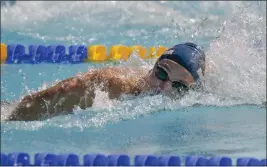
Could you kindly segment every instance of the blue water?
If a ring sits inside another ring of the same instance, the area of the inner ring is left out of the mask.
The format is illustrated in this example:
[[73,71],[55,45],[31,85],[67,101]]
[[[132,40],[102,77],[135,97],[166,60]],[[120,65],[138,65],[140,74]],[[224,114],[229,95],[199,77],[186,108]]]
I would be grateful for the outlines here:
[[[205,47],[207,54],[207,61],[212,70],[207,72],[205,79],[205,88],[208,93],[191,92],[185,97],[177,102],[161,95],[145,97],[127,98],[120,100],[110,100],[104,92],[98,92],[94,106],[84,111],[77,109],[73,115],[61,116],[44,121],[22,122],[1,122],[1,152],[25,151],[32,154],[46,151],[58,153],[72,152],[82,155],[86,153],[100,152],[105,153],[151,154],[202,155],[226,155],[234,158],[242,156],[266,157],[266,106],[261,104],[266,101],[266,22],[266,2],[154,2],[149,2],[17,2],[14,6],[1,8],[1,42],[8,44],[18,43],[26,45],[33,44],[63,44],[67,46],[74,44],[104,44],[108,47],[115,44],[133,45],[138,44],[148,47],[159,45],[170,46],[183,41],[194,41]],[[153,60],[146,62],[140,59],[134,54],[127,63],[88,63],[71,65],[61,64],[50,64],[28,65],[30,64],[1,65],[1,100],[15,101],[32,91],[44,89],[58,81],[93,68],[99,68],[107,66],[124,65],[144,66],[151,67]],[[1,106],[1,120],[9,114],[12,107]]]

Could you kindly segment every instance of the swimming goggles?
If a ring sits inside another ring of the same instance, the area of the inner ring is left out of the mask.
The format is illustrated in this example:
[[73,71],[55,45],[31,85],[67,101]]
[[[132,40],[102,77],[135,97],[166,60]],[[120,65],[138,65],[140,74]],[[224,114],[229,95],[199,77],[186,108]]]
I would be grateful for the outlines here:
[[172,87],[176,88],[178,91],[185,90],[194,89],[196,85],[195,81],[193,77],[188,70],[176,62],[172,60],[168,59],[162,59],[164,60],[159,60],[155,65],[154,69],[155,75],[159,80],[166,81],[168,80],[172,82]]
[[184,90],[188,91],[189,89],[189,87],[178,81],[171,81],[167,72],[162,68],[157,65],[155,71],[155,75],[159,80],[166,81],[168,80],[172,82],[172,87],[176,88],[179,91]]

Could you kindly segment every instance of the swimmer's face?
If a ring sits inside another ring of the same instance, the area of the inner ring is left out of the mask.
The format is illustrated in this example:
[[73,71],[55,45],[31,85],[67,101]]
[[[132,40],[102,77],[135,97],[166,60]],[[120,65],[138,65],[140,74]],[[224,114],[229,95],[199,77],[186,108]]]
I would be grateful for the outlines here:
[[186,91],[191,87],[193,86],[195,82],[191,74],[183,67],[177,63],[171,60],[165,59],[158,61],[151,72],[150,77],[151,87],[162,93],[166,93],[168,94],[172,92],[176,92],[178,91],[180,93]]

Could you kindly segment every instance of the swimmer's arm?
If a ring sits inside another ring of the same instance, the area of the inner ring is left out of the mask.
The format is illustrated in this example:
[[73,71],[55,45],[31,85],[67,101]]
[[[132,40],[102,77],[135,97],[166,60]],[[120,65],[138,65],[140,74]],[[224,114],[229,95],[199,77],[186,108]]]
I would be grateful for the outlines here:
[[72,113],[72,112],[76,105],[83,109],[92,106],[93,101],[94,97],[94,88],[93,84],[94,80],[93,74],[88,73],[80,77],[74,77],[66,79],[60,82],[54,86],[47,89],[28,96],[24,97],[15,109],[11,114],[7,120],[16,120],[27,121],[40,120],[53,117],[53,116]]

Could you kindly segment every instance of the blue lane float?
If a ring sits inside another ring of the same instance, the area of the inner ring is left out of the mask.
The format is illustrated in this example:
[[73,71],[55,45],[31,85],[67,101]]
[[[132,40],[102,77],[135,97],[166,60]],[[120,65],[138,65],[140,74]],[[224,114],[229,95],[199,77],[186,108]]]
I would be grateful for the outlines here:
[[213,157],[209,159],[207,163],[207,166],[231,166],[232,164],[232,159],[228,157]]
[[1,161],[0,165],[2,166],[6,166],[8,163],[8,159],[7,155],[1,153]]
[[204,157],[200,156],[186,156],[185,159],[185,166],[206,166],[204,165],[208,164],[208,159]]
[[7,155],[7,165],[10,166],[29,166],[30,164],[30,155],[27,153],[23,153],[25,152],[21,153],[17,152],[18,153],[11,153]]
[[162,156],[158,158],[158,166],[180,166],[181,164],[181,158],[178,156]]
[[56,161],[56,165],[59,166],[78,166],[80,165],[79,160],[79,159],[78,155],[72,154],[73,153],[69,154],[61,154],[57,156]]
[[69,62],[73,64],[80,63],[84,62],[87,58],[87,47],[82,45],[78,45],[74,46],[70,46],[69,49],[69,56],[65,56],[69,58],[66,60],[71,61]]
[[86,166],[106,166],[108,165],[108,161],[106,156],[102,154],[87,154],[89,155],[84,155],[83,160],[83,165]]
[[136,157],[135,155],[134,161],[134,165],[137,166],[157,166],[159,164],[158,159],[156,156],[150,155],[137,155]]
[[20,64],[23,60],[27,59],[27,56],[25,52],[25,47],[22,45],[8,45],[7,48],[7,58],[6,63],[11,64],[11,63],[15,63]]
[[30,45],[28,49],[29,53],[27,55],[25,47],[22,45],[8,45],[7,48],[7,57],[5,63],[8,64],[19,64],[23,63],[30,64],[38,64],[43,62],[46,63],[73,63],[71,64],[82,63],[87,57],[87,50],[86,46],[80,45],[73,45],[69,47],[69,54],[66,54],[66,50],[65,46],[61,45],[50,45],[46,47],[47,46],[41,45]]
[[[237,166],[263,166],[263,162],[255,158],[250,157],[252,158],[238,158],[237,161]],[[266,167],[266,162],[265,164],[264,167],[265,165]]]
[[123,154],[106,155],[102,154],[86,154],[81,158],[76,154],[72,153],[64,154],[42,153],[36,153],[32,158],[28,153],[22,152],[18,152],[14,153],[8,153],[10,154],[1,153],[1,166],[57,166],[266,166],[266,159],[259,159],[251,157],[240,157],[234,163],[231,158],[226,156],[218,157],[191,156],[187,156],[183,158],[179,156],[167,155],[163,156],[147,155],[137,155],[133,157],[132,162],[130,156]]
[[47,56],[48,58],[47,54],[47,50],[45,46],[43,45],[30,45],[29,48],[29,58],[30,56],[29,60],[30,59],[29,63],[35,64],[34,63],[38,64],[42,62],[44,60],[48,59]]
[[37,153],[36,155],[35,153],[34,160],[34,165],[37,166],[53,166],[57,165],[57,156],[56,154],[48,153]]
[[130,157],[127,155],[109,155],[107,158],[108,162],[108,166],[128,166],[132,165],[130,163]]

